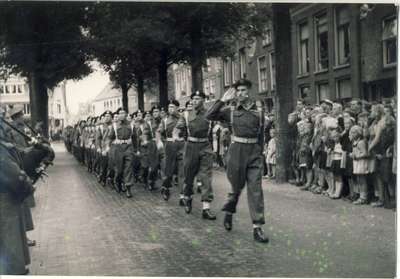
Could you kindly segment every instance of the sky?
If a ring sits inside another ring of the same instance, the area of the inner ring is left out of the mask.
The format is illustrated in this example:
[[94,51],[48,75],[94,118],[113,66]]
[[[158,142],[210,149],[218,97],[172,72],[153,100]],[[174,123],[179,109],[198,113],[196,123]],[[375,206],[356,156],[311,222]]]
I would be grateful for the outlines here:
[[79,104],[87,101],[96,97],[107,84],[110,80],[108,74],[101,69],[96,63],[93,63],[93,67],[94,69],[93,73],[79,81],[75,81],[69,80],[66,84],[66,96],[68,109],[71,114],[76,114],[78,111]]

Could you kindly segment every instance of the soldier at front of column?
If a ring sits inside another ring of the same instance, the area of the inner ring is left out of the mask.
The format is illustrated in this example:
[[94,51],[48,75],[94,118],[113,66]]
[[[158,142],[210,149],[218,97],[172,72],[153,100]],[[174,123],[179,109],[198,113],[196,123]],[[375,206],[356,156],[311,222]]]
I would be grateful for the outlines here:
[[[258,109],[254,101],[249,96],[249,90],[251,87],[251,81],[244,79],[240,79],[234,86],[226,92],[221,99],[216,101],[212,107],[207,111],[206,116],[209,120],[220,121],[231,124],[232,130],[232,143],[229,149],[227,157],[227,176],[231,186],[231,193],[229,193],[228,199],[223,208],[225,212],[224,225],[225,229],[229,231],[232,229],[232,216],[236,211],[237,204],[241,193],[247,183],[248,204],[253,225],[253,236],[255,241],[265,243],[269,241],[262,229],[262,225],[265,224],[264,209],[264,200],[262,186],[263,164],[263,158],[262,154],[264,142],[264,113],[262,109]],[[236,106],[225,106],[225,103],[234,101],[236,102]]]
[[125,110],[121,108],[118,111],[119,118],[117,123],[113,123],[109,136],[109,137],[115,147],[115,175],[114,182],[118,190],[118,192],[122,192],[123,186],[126,188],[126,195],[129,199],[132,197],[131,188],[133,185],[133,179],[132,162],[134,151],[133,144],[132,140],[133,136],[132,130],[130,124],[126,121],[127,114]]
[[193,103],[193,111],[185,111],[178,121],[176,127],[178,129],[183,133],[187,133],[187,141],[185,146],[184,165],[184,173],[185,177],[184,184],[184,205],[186,213],[190,213],[192,209],[192,199],[194,178],[197,176],[202,182],[202,195],[201,200],[203,205],[202,216],[205,219],[212,220],[216,220],[216,215],[210,210],[210,205],[213,200],[213,191],[211,183],[212,177],[213,154],[209,138],[209,121],[205,118],[206,110],[204,106],[205,94],[199,91],[195,91],[191,96]]

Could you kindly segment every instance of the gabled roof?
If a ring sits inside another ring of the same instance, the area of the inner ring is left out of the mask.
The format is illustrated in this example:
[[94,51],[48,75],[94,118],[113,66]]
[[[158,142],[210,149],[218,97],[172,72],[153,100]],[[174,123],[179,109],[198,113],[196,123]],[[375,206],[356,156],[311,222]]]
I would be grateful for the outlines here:
[[[109,82],[102,90],[93,100],[94,101],[99,101],[114,98],[123,96],[122,95],[121,90],[120,88],[116,88],[112,82]],[[131,87],[128,92],[128,97],[129,95],[134,96],[136,92],[137,91],[133,88],[135,87]]]

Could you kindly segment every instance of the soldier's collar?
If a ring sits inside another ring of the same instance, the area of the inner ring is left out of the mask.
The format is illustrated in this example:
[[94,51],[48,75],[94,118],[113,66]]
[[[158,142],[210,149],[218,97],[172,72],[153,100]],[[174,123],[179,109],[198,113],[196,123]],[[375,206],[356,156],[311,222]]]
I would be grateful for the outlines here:
[[246,110],[250,110],[255,107],[255,102],[249,98],[247,99],[243,102],[239,102],[239,100],[236,104],[236,109],[238,109],[242,108]]

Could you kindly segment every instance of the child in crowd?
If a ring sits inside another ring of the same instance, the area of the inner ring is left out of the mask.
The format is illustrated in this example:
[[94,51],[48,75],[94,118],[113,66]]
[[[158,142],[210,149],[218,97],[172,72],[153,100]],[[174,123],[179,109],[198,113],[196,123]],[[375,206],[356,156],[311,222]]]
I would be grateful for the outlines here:
[[267,146],[266,161],[267,166],[268,170],[268,174],[269,178],[274,179],[275,177],[276,157],[276,144],[275,133],[275,129],[271,128],[273,129],[270,129],[270,139]]

